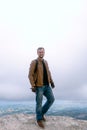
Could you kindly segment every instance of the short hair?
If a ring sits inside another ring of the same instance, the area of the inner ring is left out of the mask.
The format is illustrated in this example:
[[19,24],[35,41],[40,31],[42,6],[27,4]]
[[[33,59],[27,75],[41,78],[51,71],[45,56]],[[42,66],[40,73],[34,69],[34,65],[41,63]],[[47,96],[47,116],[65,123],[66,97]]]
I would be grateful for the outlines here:
[[38,46],[37,51],[43,49],[45,48],[43,47],[39,47]]

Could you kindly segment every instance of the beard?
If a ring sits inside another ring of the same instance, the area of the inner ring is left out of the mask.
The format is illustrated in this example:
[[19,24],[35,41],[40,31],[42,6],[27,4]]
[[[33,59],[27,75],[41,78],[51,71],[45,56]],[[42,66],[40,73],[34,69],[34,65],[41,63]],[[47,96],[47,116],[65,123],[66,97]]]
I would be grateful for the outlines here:
[[39,58],[43,58],[45,56],[42,55],[40,56],[39,57]]

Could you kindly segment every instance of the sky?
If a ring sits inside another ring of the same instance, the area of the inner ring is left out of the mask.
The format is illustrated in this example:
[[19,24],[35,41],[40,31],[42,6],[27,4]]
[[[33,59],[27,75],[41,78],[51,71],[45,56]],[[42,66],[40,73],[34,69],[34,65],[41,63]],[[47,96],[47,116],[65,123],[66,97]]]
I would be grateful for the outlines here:
[[55,89],[52,89],[56,99],[63,100],[87,100],[87,5],[87,1],[85,0],[43,0],[14,0],[16,1],[10,0],[4,0],[0,2],[0,100],[31,100],[36,96],[31,91],[31,87],[30,83],[28,79],[28,73],[30,64],[32,60],[37,58],[37,51],[36,51],[38,47],[45,47],[45,55],[44,59],[48,61],[49,66],[55,85]]

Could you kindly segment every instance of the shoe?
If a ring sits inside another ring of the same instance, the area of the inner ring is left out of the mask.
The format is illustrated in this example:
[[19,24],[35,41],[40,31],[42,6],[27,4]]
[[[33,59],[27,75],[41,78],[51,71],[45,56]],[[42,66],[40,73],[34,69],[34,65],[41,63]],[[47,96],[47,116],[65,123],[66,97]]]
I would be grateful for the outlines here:
[[43,116],[42,120],[45,122],[46,120],[47,119]]
[[40,121],[37,121],[37,124],[40,126],[38,127],[44,128],[44,126],[42,122],[42,120],[38,120]]

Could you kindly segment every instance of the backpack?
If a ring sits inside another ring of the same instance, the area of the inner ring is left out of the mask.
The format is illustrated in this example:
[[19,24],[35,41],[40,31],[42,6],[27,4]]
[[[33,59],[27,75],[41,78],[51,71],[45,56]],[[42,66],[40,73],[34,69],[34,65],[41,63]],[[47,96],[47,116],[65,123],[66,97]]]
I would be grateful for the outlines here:
[[34,68],[34,73],[36,73],[38,64],[38,60],[36,58],[35,62],[36,60],[35,70]]

